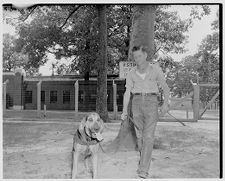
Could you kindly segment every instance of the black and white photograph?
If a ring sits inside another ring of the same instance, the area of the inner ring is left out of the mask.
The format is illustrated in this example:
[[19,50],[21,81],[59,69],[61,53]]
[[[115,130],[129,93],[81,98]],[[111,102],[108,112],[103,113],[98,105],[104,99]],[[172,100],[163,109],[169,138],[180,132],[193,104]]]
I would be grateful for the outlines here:
[[72,3],[22,3],[16,4],[11,2],[2,4],[2,70],[2,179],[150,179],[223,179],[223,151],[222,137],[223,133],[222,114],[222,89],[223,13],[223,3],[155,3],[150,1],[146,3],[77,3]]

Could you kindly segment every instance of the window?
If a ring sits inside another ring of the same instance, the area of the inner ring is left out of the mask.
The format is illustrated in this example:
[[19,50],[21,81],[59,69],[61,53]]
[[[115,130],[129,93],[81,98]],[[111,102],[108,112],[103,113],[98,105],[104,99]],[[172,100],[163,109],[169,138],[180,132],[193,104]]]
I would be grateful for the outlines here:
[[41,103],[45,103],[45,91],[41,91]]
[[83,90],[79,90],[78,100],[80,104],[83,104],[84,102],[84,97],[85,99],[84,95],[84,91]]
[[50,91],[50,103],[57,103],[57,91]]
[[32,103],[32,91],[25,91],[25,104],[28,103]]
[[69,104],[70,102],[70,91],[66,90],[68,91],[63,91],[63,104]]
[[123,99],[124,91],[122,90],[118,90],[117,93],[117,104],[119,104],[123,105]]
[[97,95],[96,91],[92,91],[90,94],[89,101],[90,104],[95,104],[96,103]]
[[107,103],[110,104],[110,98],[111,94],[110,90],[107,90]]

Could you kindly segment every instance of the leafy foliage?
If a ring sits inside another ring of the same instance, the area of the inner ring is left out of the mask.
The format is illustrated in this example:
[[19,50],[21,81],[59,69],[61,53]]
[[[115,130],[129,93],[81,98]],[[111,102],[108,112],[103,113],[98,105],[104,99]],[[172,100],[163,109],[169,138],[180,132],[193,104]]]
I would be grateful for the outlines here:
[[[180,97],[193,90],[190,80],[194,82],[205,83],[219,83],[219,47],[218,16],[217,12],[217,19],[212,23],[212,27],[214,31],[213,33],[206,36],[202,41],[199,47],[198,52],[194,55],[185,57],[182,61],[178,63],[178,65],[172,68],[169,68],[169,74],[167,80],[172,92],[173,96],[177,96]],[[205,87],[200,89],[200,99],[203,104],[209,102],[218,89],[217,87],[213,88]],[[167,63],[167,67],[170,61],[168,58],[163,61]]]
[[9,34],[3,34],[3,71],[9,72],[14,70],[15,68],[20,67],[26,67],[26,63],[28,62],[28,56],[22,52],[16,52],[15,49],[15,41],[16,41],[15,37]]
[[192,28],[192,19],[190,18],[187,20],[183,20],[178,16],[177,12],[170,12],[165,10],[169,7],[167,6],[159,6],[157,9],[156,14],[155,35],[155,39],[156,49],[161,48],[159,49],[165,53],[165,54],[169,52],[174,53],[182,53],[186,50],[184,48],[187,38],[187,36],[185,36],[185,31],[186,33],[191,26]]
[[[219,83],[219,68],[220,70],[219,61],[219,40],[220,38],[218,30],[219,24],[218,26],[219,22],[218,19],[219,15],[217,12],[217,18],[212,24],[212,29],[215,31],[211,34],[206,36],[206,38],[202,40],[200,47],[199,45],[199,50],[197,54],[195,55],[201,62],[201,66],[199,70],[199,78],[201,82],[206,83]],[[216,88],[202,88],[200,95],[201,96],[200,98],[202,102],[206,104],[206,103],[210,101],[213,96],[218,90],[217,86]]]
[[191,68],[186,67],[185,63],[179,62],[175,62],[171,57],[165,56],[167,57],[160,57],[158,61],[162,69],[166,76],[168,86],[169,86],[171,94],[171,96],[182,97],[189,93],[192,88],[192,86],[190,80],[193,80],[195,72],[191,72],[190,69]]
[[[99,47],[96,37],[98,33],[97,22],[97,13],[94,5],[52,5],[44,6],[38,5],[28,9],[22,10],[17,22],[11,21],[16,27],[19,37],[16,42],[16,49],[18,53],[22,51],[28,55],[27,67],[37,68],[42,65],[47,61],[46,53],[50,53],[54,54],[56,59],[59,59],[63,57],[70,58],[71,63],[70,70],[71,72],[78,71],[83,75],[96,74],[96,64],[98,47]],[[108,43],[108,70],[110,73],[114,73],[118,72],[118,67],[119,61],[127,61],[131,29],[131,24],[133,5],[107,5]],[[192,24],[191,18],[187,20],[181,20],[178,16],[176,12],[171,12],[167,11],[168,6],[158,6],[156,13],[155,34],[155,39],[156,49],[165,52],[174,52],[178,53],[183,52],[186,39],[185,33]]]

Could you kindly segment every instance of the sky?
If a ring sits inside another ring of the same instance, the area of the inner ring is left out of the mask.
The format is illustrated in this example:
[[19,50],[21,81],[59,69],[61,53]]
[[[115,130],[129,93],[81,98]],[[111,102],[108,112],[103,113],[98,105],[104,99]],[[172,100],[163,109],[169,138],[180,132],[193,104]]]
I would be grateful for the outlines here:
[[[219,7],[218,5],[210,5],[211,11],[210,15],[205,16],[200,20],[194,20],[194,24],[187,34],[189,36],[188,41],[188,42],[185,47],[188,51],[186,53],[182,54],[170,54],[175,61],[180,61],[185,57],[188,55],[192,55],[197,52],[198,48],[198,46],[201,42],[207,35],[212,33],[211,27],[211,23],[216,19],[216,13]],[[182,6],[184,5],[173,5],[170,10],[173,11],[178,11],[179,16],[183,19],[187,19],[189,16],[190,10],[190,6],[188,5]],[[54,57],[50,55],[49,60],[45,65],[40,67],[39,72],[43,75],[51,75],[51,65],[54,61],[55,63]],[[7,25],[3,24],[4,25],[3,29],[3,33],[10,32],[8,33],[14,34],[14,32],[13,28]],[[60,62],[64,63],[69,63],[65,59]],[[10,15],[13,16],[12,12]]]
[[[219,8],[219,6],[217,5],[210,5],[211,11],[211,12],[209,15],[205,16],[200,20],[194,20],[194,24],[192,28],[191,27],[188,33],[189,38],[188,39],[188,43],[186,44],[186,48],[189,51],[183,54],[175,54],[171,55],[174,59],[176,61],[181,61],[181,59],[188,55],[192,55],[197,52],[198,48],[198,44],[199,46],[201,42],[207,35],[212,33],[211,27],[211,23],[216,19],[216,13]],[[189,15],[189,8],[188,8],[185,6],[179,6],[179,8],[175,6],[174,6],[173,10],[177,10],[181,18],[187,18]]]

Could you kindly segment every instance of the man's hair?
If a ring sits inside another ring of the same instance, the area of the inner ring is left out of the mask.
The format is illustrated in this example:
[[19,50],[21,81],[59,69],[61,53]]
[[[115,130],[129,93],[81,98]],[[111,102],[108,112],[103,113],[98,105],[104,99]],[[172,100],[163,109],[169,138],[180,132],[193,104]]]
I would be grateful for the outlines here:
[[133,52],[140,50],[143,52],[147,53],[147,47],[143,46],[133,46],[132,51]]

